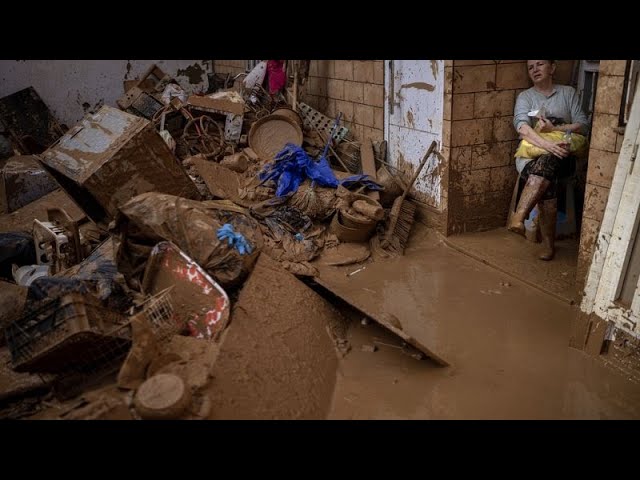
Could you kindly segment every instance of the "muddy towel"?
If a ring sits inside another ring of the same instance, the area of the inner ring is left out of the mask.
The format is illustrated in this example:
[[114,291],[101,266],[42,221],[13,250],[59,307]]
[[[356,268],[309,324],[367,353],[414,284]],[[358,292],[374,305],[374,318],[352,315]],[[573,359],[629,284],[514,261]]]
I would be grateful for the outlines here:
[[[247,211],[234,205],[223,202],[209,201],[200,202],[165,194],[150,192],[135,197],[119,208],[121,212],[116,224],[116,229],[120,235],[116,258],[119,272],[123,274],[132,288],[138,289],[147,260],[152,249],[157,243],[166,240],[174,243],[213,277],[224,289],[239,284],[251,270],[263,244],[262,234],[257,221],[242,212]],[[240,234],[251,248],[243,254],[234,246],[218,239],[217,232],[226,224],[231,225],[234,234]]]
[[234,232],[232,224],[224,224],[217,232],[217,236],[218,240],[223,241],[227,240],[229,246],[235,247],[241,255],[252,252],[252,247],[247,241],[241,233]]

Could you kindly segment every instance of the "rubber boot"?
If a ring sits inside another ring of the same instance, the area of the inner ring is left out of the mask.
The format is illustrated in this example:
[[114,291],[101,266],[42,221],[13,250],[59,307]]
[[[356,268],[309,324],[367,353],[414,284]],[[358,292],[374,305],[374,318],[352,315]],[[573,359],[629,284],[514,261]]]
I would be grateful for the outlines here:
[[525,231],[524,221],[529,215],[531,211],[539,201],[550,184],[550,181],[540,176],[534,175],[530,175],[520,197],[516,210],[513,214],[507,227],[511,231],[524,235]]
[[547,261],[552,260],[555,254],[555,240],[557,216],[557,199],[553,199],[547,200],[538,204],[539,214],[539,223],[542,240],[543,249],[541,254],[539,255],[539,259]]

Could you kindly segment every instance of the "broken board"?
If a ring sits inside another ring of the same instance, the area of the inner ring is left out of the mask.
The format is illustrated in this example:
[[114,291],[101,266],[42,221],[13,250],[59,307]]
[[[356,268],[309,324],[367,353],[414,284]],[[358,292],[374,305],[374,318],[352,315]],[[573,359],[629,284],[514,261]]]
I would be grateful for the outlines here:
[[70,196],[62,190],[58,189],[36,200],[11,213],[0,215],[0,232],[7,232],[16,231],[32,234],[34,219],[48,221],[47,209],[56,207],[64,210],[70,215],[73,221],[80,222],[86,218],[85,214]]
[[[439,345],[436,333],[438,328],[437,319],[426,317],[423,312],[428,309],[422,304],[429,301],[428,293],[424,291],[426,283],[405,272],[415,271],[411,264],[415,261],[410,252],[404,256],[391,260],[383,260],[346,266],[329,266],[320,262],[312,262],[320,273],[314,280],[320,285],[385,327],[422,352],[439,365],[448,367],[449,363],[444,357],[442,351],[447,348]],[[424,269],[427,276],[430,270]]]
[[[369,138],[362,143],[361,150],[361,155],[362,173],[370,176],[373,181],[377,181],[377,177],[376,170],[374,152],[372,143]],[[380,193],[375,190],[370,190],[365,194],[370,198],[376,201],[380,202]]]
[[224,199],[228,199],[236,203],[241,202],[239,194],[242,176],[239,174],[215,162],[207,160],[201,157],[193,156],[193,161],[198,173],[202,178],[210,192],[216,197]]

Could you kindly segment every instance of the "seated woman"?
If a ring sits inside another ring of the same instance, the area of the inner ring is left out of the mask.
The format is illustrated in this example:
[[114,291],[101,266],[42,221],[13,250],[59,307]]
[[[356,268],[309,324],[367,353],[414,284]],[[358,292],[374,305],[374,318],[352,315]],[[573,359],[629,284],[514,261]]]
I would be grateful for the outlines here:
[[516,157],[516,167],[521,176],[526,182],[516,209],[508,225],[509,230],[524,234],[524,221],[529,215],[532,209],[538,204],[540,229],[544,249],[539,258],[543,260],[551,260],[555,253],[554,243],[557,212],[557,195],[556,190],[558,178],[570,171],[569,159],[570,155],[569,147],[564,140],[550,141],[539,134],[556,131],[578,133],[586,136],[588,129],[588,118],[582,110],[576,90],[571,86],[553,84],[553,75],[556,69],[555,60],[527,60],[528,74],[534,86],[520,93],[517,98],[514,111],[514,125],[521,138],[529,143],[548,152],[534,159]]

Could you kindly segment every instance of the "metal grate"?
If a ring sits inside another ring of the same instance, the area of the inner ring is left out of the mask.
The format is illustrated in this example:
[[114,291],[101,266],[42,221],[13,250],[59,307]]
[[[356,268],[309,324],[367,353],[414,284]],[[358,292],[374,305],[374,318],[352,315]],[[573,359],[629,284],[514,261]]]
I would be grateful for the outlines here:
[[165,106],[152,96],[144,92],[143,92],[134,100],[129,109],[130,113],[143,116],[147,119],[152,119],[159,110]]
[[160,340],[168,338],[183,331],[184,326],[177,317],[174,312],[171,293],[173,287],[169,287],[155,295],[150,299],[143,308],[142,314],[147,318],[155,334],[156,338]]
[[[308,129],[316,129],[323,133],[326,139],[331,133],[335,120],[328,117],[322,114],[305,103],[299,103],[299,112],[303,120],[304,126]],[[333,137],[336,142],[339,143],[345,138],[349,131],[346,127],[341,126],[334,132]]]

